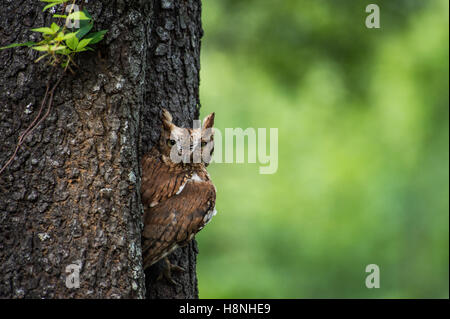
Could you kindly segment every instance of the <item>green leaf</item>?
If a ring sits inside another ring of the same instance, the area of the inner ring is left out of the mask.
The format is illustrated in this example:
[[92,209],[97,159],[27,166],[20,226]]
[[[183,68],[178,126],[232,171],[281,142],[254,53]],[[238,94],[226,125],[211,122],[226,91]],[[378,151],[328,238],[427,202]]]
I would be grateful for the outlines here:
[[51,28],[55,33],[59,31],[60,29],[60,28],[56,23],[52,23],[51,26]]
[[70,49],[75,50],[76,50],[77,47],[79,42],[77,37],[75,36],[74,36],[70,38],[65,41],[66,44]]
[[50,46],[50,51],[57,51],[62,50],[68,47],[64,46],[65,45],[52,45],[54,46]]
[[67,40],[73,37],[76,37],[76,32],[70,32],[72,33],[68,33],[64,35],[63,40]]
[[90,20],[92,19],[88,17],[84,11],[76,11],[71,13],[70,13],[67,18],[67,19],[72,20]]
[[32,49],[38,51],[47,51],[49,50],[49,46],[47,45],[44,45],[40,46],[33,46]]
[[103,39],[104,35],[109,31],[107,30],[103,30],[93,33],[87,35],[85,39],[91,39],[90,44],[94,44],[99,42]]
[[45,6],[42,11],[44,12],[48,9],[53,7],[61,3],[56,2],[52,2],[54,3],[51,3]]
[[53,18],[67,18],[67,15],[55,14],[54,13]]
[[30,47],[36,44],[37,43],[33,42],[29,41],[30,42],[20,43],[15,43],[2,47],[0,47],[0,50],[4,50],[5,49],[17,47],[26,46]]
[[83,11],[88,18],[92,20],[93,19],[91,15],[89,13],[85,7],[82,11]]
[[93,22],[88,22],[85,20],[80,23],[81,27],[80,28],[76,33],[77,38],[80,40],[91,30],[93,26]]
[[42,2],[50,3],[43,8],[43,12],[52,7],[60,4],[68,2],[70,0],[39,0]]
[[68,55],[73,52],[75,51],[70,50],[72,49],[66,47],[66,48],[56,51],[55,53],[64,55]]
[[82,49],[90,43],[92,39],[90,38],[86,38],[88,39],[82,39],[79,43],[77,47],[77,51],[81,50]]
[[53,39],[53,41],[58,42],[60,42],[64,40],[64,34],[61,30],[61,32],[58,32],[57,36]]
[[31,29],[31,31],[38,32],[40,32],[44,34],[48,34],[52,35],[56,33],[56,32],[51,29],[51,28],[46,27],[43,27],[39,28]]

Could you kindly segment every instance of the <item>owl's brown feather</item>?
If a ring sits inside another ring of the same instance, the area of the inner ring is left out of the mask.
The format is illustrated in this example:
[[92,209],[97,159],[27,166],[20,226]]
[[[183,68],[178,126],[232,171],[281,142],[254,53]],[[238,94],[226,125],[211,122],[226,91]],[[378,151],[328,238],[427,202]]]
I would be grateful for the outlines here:
[[[214,113],[207,116],[204,121],[202,128],[191,129],[178,127],[172,122],[173,118],[167,110],[163,110],[161,115],[162,129],[159,142],[150,152],[143,157],[141,162],[142,170],[141,197],[144,208],[144,228],[142,236],[142,245],[144,269],[148,267],[165,257],[177,248],[186,245],[209,221],[215,213],[215,205],[216,193],[205,167],[209,163],[214,147],[213,135]],[[196,154],[202,154],[201,161],[197,163],[193,160]],[[169,267],[168,276],[169,281],[173,282],[170,277],[170,269],[173,265]],[[184,162],[179,162],[176,158],[182,158]]]
[[147,268],[176,249],[188,243],[198,231],[202,229],[209,220],[215,208],[215,200],[216,196],[215,189],[203,164],[185,166],[181,164],[176,164],[164,159],[164,156],[154,149],[142,159],[143,176],[141,189],[142,201],[145,210],[144,215],[143,248],[144,268]]
[[142,158],[142,183],[141,188],[142,202],[144,206],[152,206],[152,203],[156,204],[175,195],[182,185],[186,182],[189,177],[188,172],[184,171],[181,166],[166,161],[165,163],[163,156],[154,148]]

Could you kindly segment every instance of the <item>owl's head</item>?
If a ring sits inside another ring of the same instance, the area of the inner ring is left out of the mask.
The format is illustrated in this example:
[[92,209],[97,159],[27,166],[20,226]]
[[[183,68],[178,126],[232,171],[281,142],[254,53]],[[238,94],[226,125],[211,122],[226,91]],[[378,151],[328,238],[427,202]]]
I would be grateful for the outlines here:
[[213,113],[206,116],[201,127],[192,129],[190,128],[182,128],[177,126],[173,123],[173,119],[171,115],[167,110],[163,109],[161,118],[162,122],[162,130],[159,142],[159,150],[166,160],[170,160],[174,164],[183,163],[186,165],[197,165],[201,163],[207,166],[210,163],[214,148],[214,131],[213,127],[215,114]]

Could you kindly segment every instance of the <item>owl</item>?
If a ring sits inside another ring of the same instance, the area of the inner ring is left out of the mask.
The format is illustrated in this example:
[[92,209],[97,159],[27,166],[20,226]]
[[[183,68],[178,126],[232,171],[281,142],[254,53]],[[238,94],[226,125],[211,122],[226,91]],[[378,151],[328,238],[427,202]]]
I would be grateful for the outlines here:
[[162,122],[162,130],[158,144],[142,157],[142,174],[141,197],[144,208],[144,227],[142,235],[142,242],[143,264],[145,269],[164,258],[164,270],[160,275],[159,279],[164,275],[171,283],[176,284],[171,277],[171,270],[185,271],[184,269],[170,263],[167,256],[179,247],[186,245],[211,219],[216,213],[215,205],[216,195],[216,190],[206,169],[210,161],[214,148],[214,112],[205,118],[201,127],[194,129],[177,127],[172,121],[172,116],[168,111],[163,109],[161,118]]

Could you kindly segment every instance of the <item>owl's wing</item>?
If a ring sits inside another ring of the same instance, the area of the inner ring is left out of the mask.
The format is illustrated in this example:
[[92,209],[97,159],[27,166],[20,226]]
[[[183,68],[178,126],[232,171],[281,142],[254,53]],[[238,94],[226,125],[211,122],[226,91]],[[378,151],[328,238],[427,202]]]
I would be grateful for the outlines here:
[[186,244],[208,222],[215,207],[215,189],[211,182],[207,181],[188,181],[180,194],[171,197],[152,208],[146,208],[146,213],[144,219],[143,244],[144,268],[148,267],[167,255],[177,248]]
[[141,199],[144,207],[148,206],[151,207],[155,206],[160,202],[177,194],[190,177],[188,173],[175,166],[168,165],[162,161],[157,152],[153,152],[151,151],[142,158],[142,170],[141,193]]

